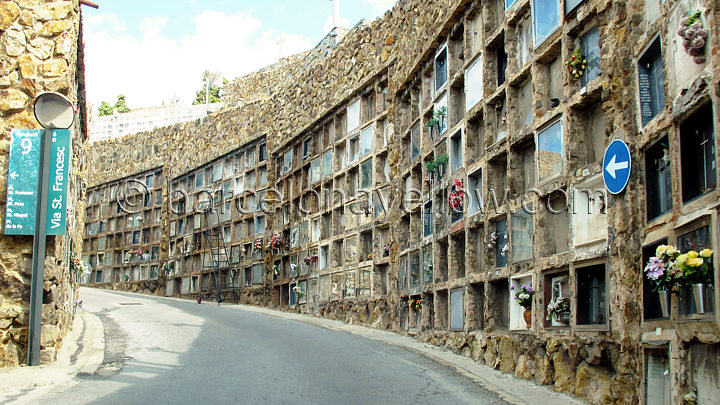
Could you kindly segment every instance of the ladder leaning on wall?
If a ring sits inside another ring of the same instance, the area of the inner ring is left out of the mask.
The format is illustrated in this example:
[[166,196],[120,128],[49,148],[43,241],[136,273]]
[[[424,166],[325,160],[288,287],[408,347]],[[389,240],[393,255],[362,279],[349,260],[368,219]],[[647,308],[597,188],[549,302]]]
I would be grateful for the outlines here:
[[[203,272],[210,270],[214,283],[215,295],[218,305],[224,300],[223,295],[224,294],[237,301],[237,293],[233,275],[230,268],[229,257],[220,216],[220,212],[212,198],[208,202],[207,206],[202,206],[202,211],[204,212],[206,228],[204,234],[207,249],[209,250],[210,260],[203,260]],[[225,269],[229,269],[230,281],[221,283],[220,276],[220,272]],[[198,298],[198,302],[200,302],[200,297],[205,293],[212,296],[211,286],[203,284],[201,292]]]

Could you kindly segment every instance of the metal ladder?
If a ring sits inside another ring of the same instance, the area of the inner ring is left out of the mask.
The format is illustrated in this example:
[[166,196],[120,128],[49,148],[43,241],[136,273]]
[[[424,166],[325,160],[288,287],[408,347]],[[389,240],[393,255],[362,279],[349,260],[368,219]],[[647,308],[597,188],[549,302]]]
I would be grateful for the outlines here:
[[[218,305],[223,301],[220,280],[220,270],[230,267],[228,250],[225,242],[218,209],[213,207],[213,202],[211,198],[209,205],[204,210],[206,222],[206,229],[204,233],[207,248],[210,250],[210,264],[203,260],[203,270],[212,270],[215,287],[216,297]],[[231,273],[230,278],[230,286],[234,289],[234,278]],[[211,220],[214,216],[215,221],[215,225],[211,225]]]

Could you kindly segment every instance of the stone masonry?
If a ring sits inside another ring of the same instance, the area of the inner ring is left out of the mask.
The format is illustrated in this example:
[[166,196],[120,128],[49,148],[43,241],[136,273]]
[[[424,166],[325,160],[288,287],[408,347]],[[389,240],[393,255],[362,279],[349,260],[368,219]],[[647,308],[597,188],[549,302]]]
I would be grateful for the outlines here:
[[[219,286],[227,298],[409,334],[510,374],[578,396],[591,403],[709,403],[719,395],[717,381],[720,352],[719,289],[707,288],[706,311],[697,308],[688,289],[673,291],[668,315],[661,312],[659,298],[643,275],[644,265],[660,243],[718,250],[717,140],[720,51],[717,2],[706,0],[651,1],[571,0],[402,0],[382,18],[330,34],[314,49],[232,82],[226,109],[197,121],[94,144],[87,149],[89,188],[83,257],[94,269],[87,282],[102,287],[188,297],[210,297]],[[606,146],[615,138],[626,142],[633,158],[628,186],[616,196],[604,191],[602,161]],[[693,10],[701,10],[700,22],[708,31],[703,58],[692,59],[678,34],[680,19]],[[227,263],[216,273],[210,270],[213,254],[202,236],[210,229],[221,230]],[[528,327],[513,292],[530,282],[535,288]],[[564,65],[578,49],[588,61],[583,76],[577,78]],[[559,317],[548,316],[548,303],[555,298],[570,304]],[[210,204],[217,208],[215,220],[201,213]],[[153,172],[152,185],[133,191],[130,184],[146,183]],[[714,286],[720,284],[714,262]],[[448,207],[459,198],[459,210]]]
[[[79,250],[81,240],[82,218],[73,214],[83,204],[81,176],[83,156],[82,146],[85,139],[84,81],[80,17],[80,7],[77,0],[44,1],[24,0],[0,1],[0,224],[4,234],[10,141],[11,130],[15,128],[40,128],[33,115],[33,104],[36,96],[45,91],[60,92],[80,107],[72,132],[72,166],[68,192],[69,211],[66,237],[48,237],[42,313],[41,363],[53,362],[73,319],[77,294],[77,275],[70,273],[69,260],[71,252]],[[0,368],[25,363],[27,354],[30,286],[33,238],[29,236],[0,236]]]

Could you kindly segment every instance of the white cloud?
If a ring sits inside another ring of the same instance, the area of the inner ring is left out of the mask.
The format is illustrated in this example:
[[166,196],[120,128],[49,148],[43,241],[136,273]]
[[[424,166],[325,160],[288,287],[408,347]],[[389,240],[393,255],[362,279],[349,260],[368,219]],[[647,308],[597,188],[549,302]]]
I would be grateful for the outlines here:
[[363,0],[363,3],[367,5],[372,7],[371,11],[372,11],[374,17],[382,16],[382,15],[393,7],[398,0]]
[[[332,14],[329,14],[326,18],[323,29],[323,32],[326,34],[330,32],[334,27],[333,26],[333,18]],[[340,17],[340,19],[339,26],[343,28],[350,28],[350,23],[348,19]]]
[[277,40],[280,34],[283,38],[282,57],[312,48],[312,42],[304,37],[262,29],[262,22],[245,13],[228,14],[216,11],[205,11],[194,18],[195,31],[178,39],[166,36],[161,30],[170,22],[165,17],[145,18],[140,25],[140,32],[135,36],[128,34],[122,21],[111,15],[99,15],[86,22],[84,39],[85,43],[86,78],[88,99],[96,109],[102,101],[114,102],[118,94],[124,94],[130,108],[159,105],[177,95],[183,104],[189,104],[195,96],[195,92],[202,87],[201,73],[205,70],[217,71],[229,79],[244,75],[273,63],[277,60],[279,51]]

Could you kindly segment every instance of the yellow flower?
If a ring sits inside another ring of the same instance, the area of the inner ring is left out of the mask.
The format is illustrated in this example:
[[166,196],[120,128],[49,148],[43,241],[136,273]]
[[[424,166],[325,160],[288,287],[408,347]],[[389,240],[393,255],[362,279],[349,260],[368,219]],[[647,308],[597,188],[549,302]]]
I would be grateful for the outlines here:
[[656,248],[656,257],[660,257],[664,254],[665,254],[669,246],[665,245],[661,245]]
[[704,258],[709,258],[712,256],[713,252],[711,249],[706,249],[708,248],[704,249],[700,252],[700,256]]
[[688,252],[687,253],[687,254],[690,259],[694,259],[698,257],[698,253],[696,251],[692,251],[692,250]]
[[668,245],[666,250],[665,253],[666,254],[670,256],[674,256],[674,255],[679,253],[679,252],[674,246],[670,245]]
[[689,258],[687,254],[680,254],[675,260],[675,264],[679,266],[685,264],[688,259]]
[[698,267],[702,265],[704,261],[702,260],[704,259],[697,257],[699,258],[692,258],[687,261],[687,265],[691,267]]

